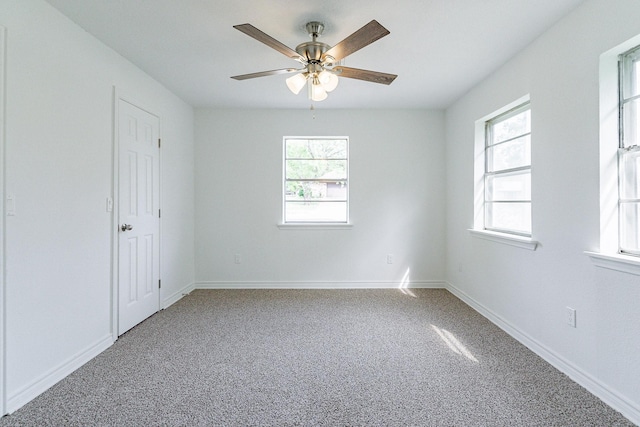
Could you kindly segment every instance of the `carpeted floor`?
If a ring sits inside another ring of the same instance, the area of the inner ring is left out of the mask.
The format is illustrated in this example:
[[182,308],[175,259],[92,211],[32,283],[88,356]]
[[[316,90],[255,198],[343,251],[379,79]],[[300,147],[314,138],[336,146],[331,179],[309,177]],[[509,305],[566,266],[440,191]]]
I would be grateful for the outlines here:
[[0,426],[421,426],[630,426],[634,425],[446,291],[417,289],[404,293],[399,290],[198,290],[124,334],[113,346],[18,411],[0,420]]

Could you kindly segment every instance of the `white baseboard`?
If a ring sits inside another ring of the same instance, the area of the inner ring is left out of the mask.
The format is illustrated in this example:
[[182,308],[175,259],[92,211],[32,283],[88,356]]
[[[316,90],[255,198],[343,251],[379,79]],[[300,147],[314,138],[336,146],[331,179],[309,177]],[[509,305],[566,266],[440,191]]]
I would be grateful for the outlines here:
[[71,357],[67,360],[16,392],[8,396],[7,403],[6,412],[10,414],[18,409],[48,389],[92,359],[114,343],[111,333]]
[[203,281],[195,283],[195,289],[386,289],[395,288],[399,289],[408,288],[418,288],[445,289],[447,284],[446,281],[430,280],[424,281],[412,281],[409,283],[402,283],[395,281],[307,281]]
[[475,300],[463,291],[455,287],[450,283],[446,283],[446,289],[503,330],[559,370],[567,375],[590,392],[634,423],[640,426],[640,407],[615,391],[588,373],[579,368],[530,336],[517,328],[485,306]]
[[192,282],[181,289],[180,289],[167,297],[163,299],[161,309],[165,309],[169,307],[175,303],[179,300],[184,296],[192,291],[196,288],[196,284]]

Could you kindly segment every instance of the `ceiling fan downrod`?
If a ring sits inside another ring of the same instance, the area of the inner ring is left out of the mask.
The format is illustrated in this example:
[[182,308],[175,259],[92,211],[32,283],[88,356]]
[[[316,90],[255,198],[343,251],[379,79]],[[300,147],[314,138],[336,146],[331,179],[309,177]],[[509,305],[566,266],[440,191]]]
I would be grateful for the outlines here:
[[316,21],[312,21],[308,23],[307,22],[306,27],[308,34],[312,37],[313,41],[316,41],[316,37],[317,38],[322,35],[322,34],[324,30],[324,24],[320,22]]

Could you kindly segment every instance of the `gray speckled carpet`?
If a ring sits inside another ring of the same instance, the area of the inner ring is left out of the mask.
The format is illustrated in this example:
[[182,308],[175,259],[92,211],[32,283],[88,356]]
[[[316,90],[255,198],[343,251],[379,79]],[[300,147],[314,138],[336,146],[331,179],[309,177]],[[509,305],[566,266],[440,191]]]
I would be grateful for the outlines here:
[[406,293],[396,290],[198,290],[129,331],[110,348],[21,409],[0,420],[0,426],[472,426],[631,426],[631,423],[445,290],[414,289]]

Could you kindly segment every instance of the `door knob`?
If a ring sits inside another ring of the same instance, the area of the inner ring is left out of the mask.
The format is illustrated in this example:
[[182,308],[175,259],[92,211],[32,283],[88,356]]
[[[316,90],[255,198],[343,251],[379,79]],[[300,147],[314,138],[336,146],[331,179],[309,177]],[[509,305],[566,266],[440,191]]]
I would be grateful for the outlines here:
[[123,232],[132,230],[133,229],[132,225],[127,224],[123,224],[121,227],[121,229]]

